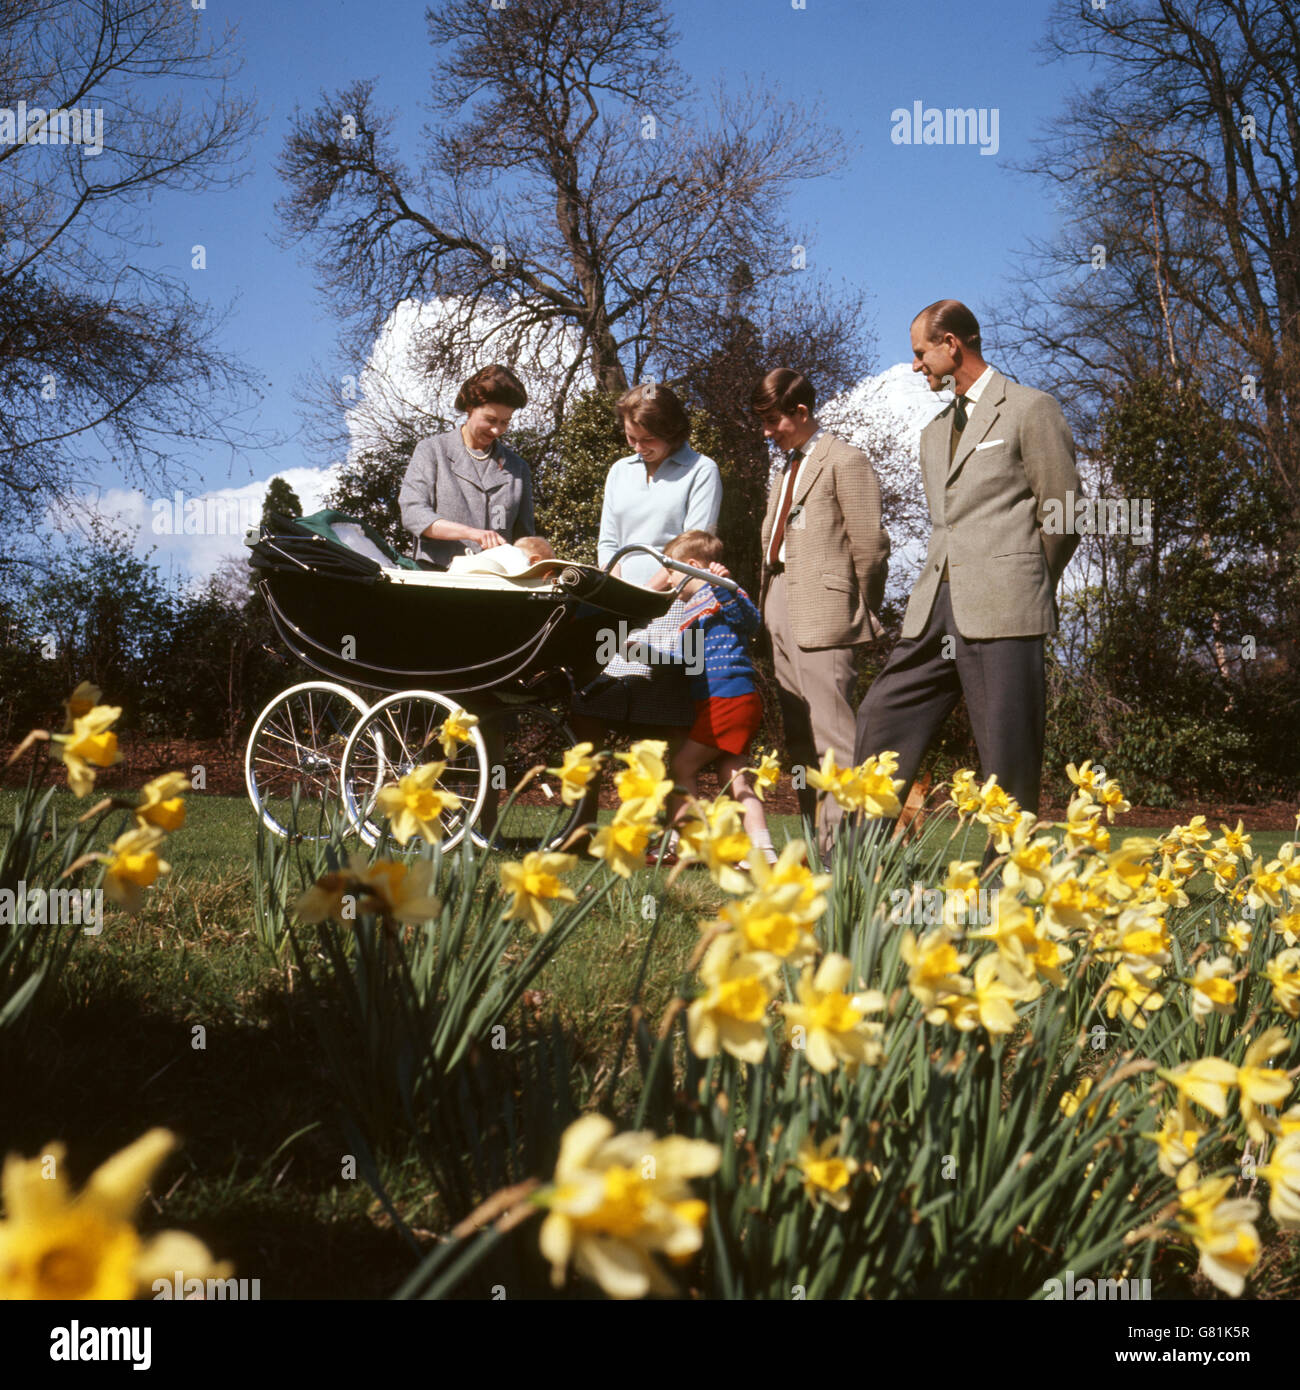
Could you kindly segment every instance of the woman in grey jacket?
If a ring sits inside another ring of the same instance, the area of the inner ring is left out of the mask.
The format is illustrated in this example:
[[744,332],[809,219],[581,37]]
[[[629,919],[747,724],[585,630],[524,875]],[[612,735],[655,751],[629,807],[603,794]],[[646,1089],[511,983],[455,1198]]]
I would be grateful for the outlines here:
[[455,555],[492,548],[535,533],[530,466],[501,441],[515,411],[527,404],[527,394],[517,375],[503,365],[495,364],[483,368],[463,384],[455,399],[455,409],[468,412],[464,425],[422,440],[415,447],[398,497],[403,527],[417,538],[418,554],[444,568]]

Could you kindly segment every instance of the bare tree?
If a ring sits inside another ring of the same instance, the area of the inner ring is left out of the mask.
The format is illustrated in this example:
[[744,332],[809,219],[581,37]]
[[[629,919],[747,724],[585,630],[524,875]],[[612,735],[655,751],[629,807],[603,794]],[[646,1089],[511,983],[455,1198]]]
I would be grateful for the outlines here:
[[[214,345],[217,319],[195,300],[181,280],[132,266],[132,250],[144,244],[140,209],[160,190],[199,191],[227,186],[240,176],[234,160],[253,125],[250,105],[224,91],[232,66],[230,37],[207,38],[208,18],[170,0],[0,0],[0,389],[7,405],[0,415],[0,516],[29,519],[85,476],[93,460],[110,453],[127,481],[156,484],[175,476],[179,458],[198,441],[242,441],[236,421],[239,401],[249,384],[248,372]],[[180,88],[210,84],[218,90],[198,104]]]
[[376,106],[373,83],[358,82],[297,119],[280,170],[291,190],[282,205],[288,239],[313,241],[322,279],[348,326],[348,348],[359,358],[397,304],[439,298],[451,311],[424,343],[430,371],[462,362],[469,347],[480,360],[510,360],[527,373],[529,346],[575,330],[578,344],[554,395],[557,418],[578,374],[587,368],[600,389],[613,392],[649,375],[668,380],[698,362],[699,324],[724,316],[739,264],[759,291],[803,275],[797,239],[783,223],[780,208],[796,184],[834,169],[842,157],[841,139],[810,109],[774,102],[768,92],[715,93],[708,104],[698,99],[671,57],[675,37],[661,0],[547,0],[501,7],[444,0],[426,11],[429,38],[440,51],[431,91],[427,157],[415,174],[403,167],[391,140],[392,119]]

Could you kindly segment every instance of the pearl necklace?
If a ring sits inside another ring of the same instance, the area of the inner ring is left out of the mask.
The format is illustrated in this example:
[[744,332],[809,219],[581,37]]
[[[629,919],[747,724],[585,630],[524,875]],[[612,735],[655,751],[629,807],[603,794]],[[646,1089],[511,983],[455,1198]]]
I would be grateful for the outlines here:
[[480,452],[469,445],[462,432],[462,443],[470,457],[480,462],[487,461],[492,455],[495,446],[495,442],[485,451]]

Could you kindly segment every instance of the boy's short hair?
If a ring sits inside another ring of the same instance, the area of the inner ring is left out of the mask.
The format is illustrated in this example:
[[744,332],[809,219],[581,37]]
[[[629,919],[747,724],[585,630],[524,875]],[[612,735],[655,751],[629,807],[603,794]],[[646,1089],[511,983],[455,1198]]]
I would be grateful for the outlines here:
[[792,417],[799,405],[804,405],[811,417],[815,412],[816,397],[812,383],[801,373],[789,368],[778,368],[768,372],[754,388],[750,400],[751,408],[755,414],[762,416],[774,410]]
[[674,560],[696,563],[700,568],[712,563],[721,561],[724,549],[721,539],[713,533],[705,530],[693,529],[679,534],[664,546],[664,553]]

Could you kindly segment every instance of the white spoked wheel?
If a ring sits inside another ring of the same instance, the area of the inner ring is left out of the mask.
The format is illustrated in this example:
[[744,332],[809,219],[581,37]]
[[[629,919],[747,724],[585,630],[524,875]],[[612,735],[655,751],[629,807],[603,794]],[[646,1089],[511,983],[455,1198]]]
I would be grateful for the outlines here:
[[451,759],[446,756],[438,737],[445,721],[459,706],[446,697],[430,691],[407,691],[387,697],[369,709],[354,728],[344,751],[341,776],[343,803],[350,822],[367,844],[376,845],[382,833],[382,818],[374,810],[378,791],[424,764],[442,762],[447,766],[435,786],[458,797],[457,807],[441,814],[443,850],[454,849],[481,811],[488,782],[488,761],[484,741],[477,728],[470,730],[470,739],[456,748]]
[[266,829],[282,837],[311,840],[329,837],[327,808],[336,806],[342,790],[341,769],[350,733],[369,707],[366,701],[344,686],[332,682],[311,681],[286,689],[266,706],[255,723],[246,748],[245,775],[247,791]]

